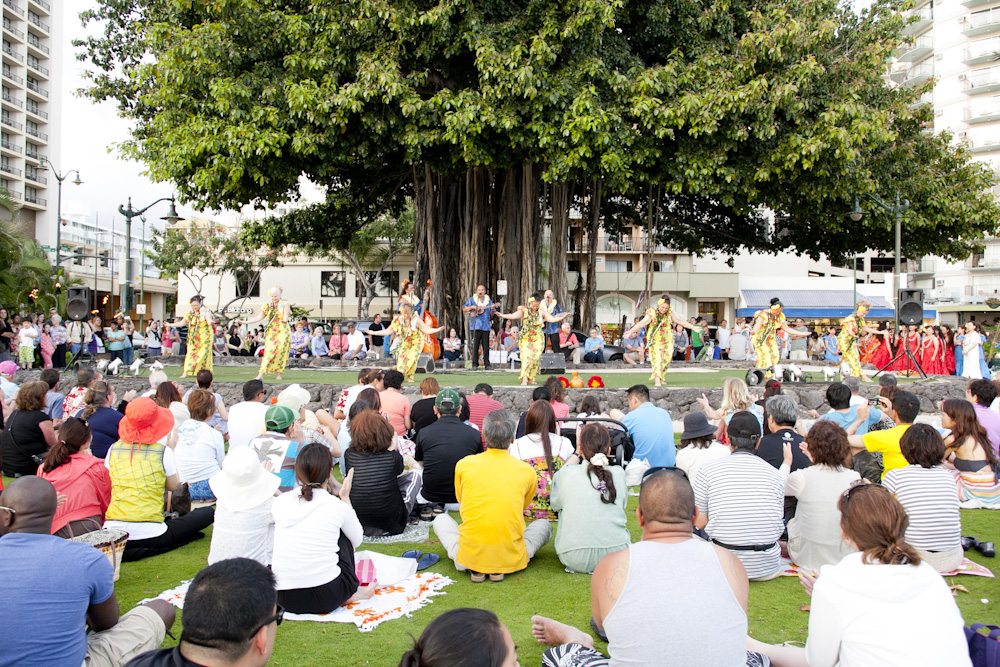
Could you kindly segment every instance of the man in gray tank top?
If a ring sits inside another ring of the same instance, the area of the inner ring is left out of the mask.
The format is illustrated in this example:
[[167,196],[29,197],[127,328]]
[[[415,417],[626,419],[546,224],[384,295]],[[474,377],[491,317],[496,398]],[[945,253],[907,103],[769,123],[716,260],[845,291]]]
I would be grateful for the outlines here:
[[554,646],[543,654],[545,667],[620,667],[631,666],[666,667],[765,667],[771,664],[763,655],[746,651],[747,626],[748,580],[743,565],[731,552],[693,536],[693,526],[697,516],[692,488],[684,472],[677,468],[654,469],[643,480],[637,512],[643,540],[602,559],[592,575],[591,588],[594,629],[607,635],[609,658],[595,650],[593,637],[578,629],[541,616],[532,616],[533,634],[539,642]]

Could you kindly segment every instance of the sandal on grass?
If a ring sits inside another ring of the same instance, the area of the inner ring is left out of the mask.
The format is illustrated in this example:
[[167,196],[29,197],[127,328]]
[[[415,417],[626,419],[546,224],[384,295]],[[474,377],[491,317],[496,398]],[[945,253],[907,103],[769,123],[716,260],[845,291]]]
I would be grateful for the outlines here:
[[418,560],[417,571],[421,571],[430,567],[439,562],[440,558],[437,554],[429,553],[422,555]]
[[504,581],[506,575],[501,573],[499,574],[490,574],[489,577],[490,581],[496,583]]
[[410,550],[401,554],[401,558],[410,558],[418,560],[423,556],[423,552],[416,550]]
[[470,572],[471,583],[484,583],[486,580],[486,575],[482,573],[476,572]]

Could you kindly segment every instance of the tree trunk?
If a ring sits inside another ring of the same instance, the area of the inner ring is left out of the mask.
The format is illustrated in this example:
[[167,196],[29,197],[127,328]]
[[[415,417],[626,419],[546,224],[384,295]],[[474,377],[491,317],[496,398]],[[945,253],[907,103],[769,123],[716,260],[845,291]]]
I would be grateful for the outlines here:
[[595,178],[592,185],[589,210],[590,217],[588,232],[588,253],[585,301],[583,311],[583,322],[588,328],[596,324],[596,256],[598,236],[600,228],[601,182]]
[[549,286],[558,302],[565,311],[568,306],[568,296],[566,256],[567,237],[569,224],[570,184],[566,182],[551,185],[551,209],[552,213],[550,228],[549,259]]
[[[653,194],[653,186],[650,185],[648,198],[647,223],[645,246],[646,253],[645,262],[646,266],[645,297],[645,301],[640,307],[640,312],[648,309],[653,303],[653,262],[655,243],[655,239],[654,226],[656,207]],[[637,319],[639,319],[639,313],[637,312]]]

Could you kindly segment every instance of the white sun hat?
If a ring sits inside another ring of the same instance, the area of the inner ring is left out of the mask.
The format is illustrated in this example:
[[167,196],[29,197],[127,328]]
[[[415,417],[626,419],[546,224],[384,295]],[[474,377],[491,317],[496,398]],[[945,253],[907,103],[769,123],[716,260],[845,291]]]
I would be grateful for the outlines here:
[[209,479],[209,485],[217,499],[224,503],[227,508],[234,510],[246,510],[261,504],[274,495],[280,485],[280,477],[265,470],[256,451],[249,447],[240,446],[230,450],[223,463],[221,471]]

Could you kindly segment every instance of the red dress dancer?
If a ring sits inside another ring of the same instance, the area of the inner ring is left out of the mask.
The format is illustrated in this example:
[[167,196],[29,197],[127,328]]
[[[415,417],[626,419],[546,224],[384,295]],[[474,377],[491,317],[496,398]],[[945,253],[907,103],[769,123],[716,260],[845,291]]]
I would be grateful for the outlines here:
[[922,340],[921,347],[922,345],[921,365],[926,374],[941,375],[947,374],[944,361],[941,357],[941,348],[938,339],[933,336],[927,336]]
[[[910,350],[917,361],[922,367],[923,365],[921,358],[921,341],[920,336],[915,330],[911,330],[901,337],[897,352],[899,354],[904,351],[904,346]],[[913,363],[907,355],[903,354],[893,365],[892,370],[902,373],[910,372],[913,373],[918,373]]]
[[949,343],[948,338],[944,338],[943,342],[945,349],[945,357],[946,373],[950,375],[956,375],[955,345]]
[[877,345],[874,350],[871,357],[871,363],[880,371],[889,364],[893,357],[890,339],[890,335],[880,335],[875,336],[877,341]]

